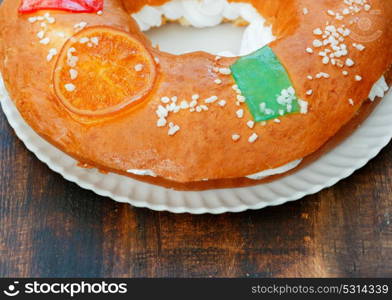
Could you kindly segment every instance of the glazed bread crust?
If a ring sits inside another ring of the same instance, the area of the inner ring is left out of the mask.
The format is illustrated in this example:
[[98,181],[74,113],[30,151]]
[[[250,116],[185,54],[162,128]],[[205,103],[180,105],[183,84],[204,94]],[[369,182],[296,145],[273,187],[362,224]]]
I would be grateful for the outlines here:
[[[235,92],[231,88],[235,83],[231,76],[224,76],[220,85],[214,83],[215,76],[213,67],[228,68],[237,58],[226,58],[216,61],[215,56],[201,52],[177,56],[164,53],[154,49],[138,28],[130,13],[137,11],[145,4],[158,5],[167,1],[115,0],[106,0],[103,15],[91,14],[75,14],[58,11],[49,12],[57,21],[49,27],[51,38],[50,45],[41,44],[37,38],[40,22],[32,24],[28,21],[29,15],[18,15],[19,0],[5,0],[0,9],[0,70],[7,88],[21,115],[38,134],[63,151],[83,163],[106,170],[123,173],[131,169],[144,169],[151,170],[160,177],[179,183],[188,183],[205,180],[239,178],[268,169],[273,169],[298,159],[305,158],[318,150],[355,116],[368,96],[371,87],[388,69],[392,62],[392,1],[370,0],[373,8],[382,13],[368,15],[373,25],[372,30],[382,33],[377,39],[363,43],[367,48],[363,51],[352,51],[351,57],[356,63],[350,67],[350,76],[344,76],[341,69],[323,63],[318,55],[309,55],[305,50],[315,39],[313,30],[331,21],[328,10],[337,11],[343,8],[343,0],[280,0],[250,1],[263,16],[272,24],[277,40],[270,45],[288,71],[298,96],[309,101],[309,113],[284,116],[281,123],[270,122],[265,126],[256,126],[251,130],[244,124],[244,120],[252,120],[250,113],[246,108],[243,119],[236,118]],[[74,34],[74,25],[84,21],[90,26],[108,26],[128,32],[143,43],[159,63],[157,67],[158,74],[154,87],[141,104],[108,117],[90,118],[78,116],[65,109],[54,93],[52,76],[57,59],[47,60],[48,51],[52,48],[61,49],[68,38]],[[227,100],[226,108],[212,107],[205,113],[180,112],[171,116],[171,122],[181,125],[181,130],[174,136],[169,136],[166,131],[156,126],[156,110],[163,96],[190,99],[193,94],[198,94],[204,99],[214,95]],[[247,138],[254,131],[260,138],[254,143],[250,143],[244,138],[235,143],[230,137],[235,133]],[[308,80],[306,75],[322,72],[330,75],[329,79]],[[357,31],[354,24],[346,26],[352,31]],[[356,74],[361,75],[361,82],[354,79]],[[65,33],[66,38],[58,36],[57,32]],[[347,38],[348,46],[356,42]],[[310,90],[314,91],[311,97],[305,94]],[[354,100],[354,105],[349,104],[348,99]],[[310,13],[304,14],[304,7]]]

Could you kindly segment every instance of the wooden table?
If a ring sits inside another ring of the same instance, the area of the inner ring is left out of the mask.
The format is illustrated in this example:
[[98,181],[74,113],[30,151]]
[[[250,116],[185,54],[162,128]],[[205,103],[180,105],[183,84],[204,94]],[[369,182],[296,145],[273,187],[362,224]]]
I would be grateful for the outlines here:
[[392,276],[392,165],[392,143],[375,159],[363,169],[334,187],[313,196],[283,206],[236,214],[192,216],[187,214],[177,215],[134,208],[96,195],[64,180],[61,176],[51,171],[32,154],[28,152],[14,134],[1,112],[0,122],[0,277],[158,277],[265,277]]

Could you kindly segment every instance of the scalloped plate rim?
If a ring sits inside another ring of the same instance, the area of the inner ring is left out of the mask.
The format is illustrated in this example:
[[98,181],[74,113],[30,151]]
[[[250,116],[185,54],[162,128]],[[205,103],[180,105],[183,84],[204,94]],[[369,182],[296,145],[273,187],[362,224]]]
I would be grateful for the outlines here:
[[[53,171],[61,175],[64,179],[74,183],[84,189],[92,191],[100,196],[107,197],[121,203],[126,203],[139,208],[146,208],[157,211],[166,211],[174,213],[180,213],[203,214],[207,213],[214,214],[219,214],[231,212],[235,213],[250,210],[256,210],[271,206],[276,206],[301,199],[308,195],[315,194],[334,185],[338,182],[350,176],[357,170],[363,167],[372,159],[389,143],[392,138],[392,127],[379,137],[367,154],[362,159],[358,159],[356,164],[349,167],[345,167],[338,176],[332,176],[323,184],[313,184],[306,189],[289,196],[281,196],[273,201],[269,202],[259,197],[261,200],[253,205],[243,203],[235,206],[207,207],[203,207],[193,208],[185,205],[175,206],[170,206],[166,204],[156,204],[116,194],[112,191],[103,189],[90,182],[82,180],[73,174],[65,170],[64,167],[58,164],[46,153],[39,152],[39,146],[32,142],[27,132],[23,131],[23,126],[27,126],[31,129],[19,114],[15,106],[8,96],[6,91],[0,84],[0,90],[4,92],[0,100],[3,111],[10,125],[19,139],[23,142],[27,149],[36,155],[39,160],[44,163]],[[392,101],[392,92],[390,91],[369,118],[376,118],[376,117],[387,97]],[[223,189],[229,191],[244,191],[258,188],[262,190],[263,184],[257,186],[240,188]],[[176,191],[147,184],[149,186],[165,190],[169,192],[186,194],[196,192]],[[50,144],[33,132],[41,140],[58,151],[60,150]],[[218,193],[223,190],[211,190],[207,191],[201,191],[196,193],[214,192]],[[273,182],[283,182],[284,178],[295,176],[298,172]],[[318,162],[321,158],[308,166],[301,170],[305,170]],[[367,119],[358,131],[367,126],[368,121]],[[126,177],[127,179],[139,184],[140,182],[134,179]],[[335,149],[324,155],[333,155]],[[348,142],[346,139],[341,145],[347,144],[348,148]],[[359,133],[355,131],[350,138]],[[61,153],[68,157],[65,153]],[[392,106],[392,102],[389,106]]]

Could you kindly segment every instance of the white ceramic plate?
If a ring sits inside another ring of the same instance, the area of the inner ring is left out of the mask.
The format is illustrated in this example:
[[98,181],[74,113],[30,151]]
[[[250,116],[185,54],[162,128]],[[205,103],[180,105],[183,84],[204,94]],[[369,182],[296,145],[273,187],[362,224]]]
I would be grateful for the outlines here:
[[146,207],[154,210],[181,213],[187,212],[196,214],[209,213],[217,214],[227,212],[238,212],[250,209],[260,209],[268,206],[279,205],[289,201],[293,201],[331,186],[350,175],[356,170],[362,167],[371,159],[378,154],[380,150],[388,144],[392,137],[392,92],[390,91],[372,114],[361,127],[340,145],[310,165],[293,174],[273,182],[252,187],[215,190],[196,192],[175,191],[137,181],[133,179],[115,174],[104,175],[93,169],[84,169],[76,166],[77,162],[38,136],[27,124],[20,115],[7,93],[1,80],[0,85],[0,99],[3,111],[16,134],[33,153],[52,170],[62,175],[65,179],[74,182],[83,188],[91,190],[100,195],[112,198],[117,201],[127,203],[139,207]]

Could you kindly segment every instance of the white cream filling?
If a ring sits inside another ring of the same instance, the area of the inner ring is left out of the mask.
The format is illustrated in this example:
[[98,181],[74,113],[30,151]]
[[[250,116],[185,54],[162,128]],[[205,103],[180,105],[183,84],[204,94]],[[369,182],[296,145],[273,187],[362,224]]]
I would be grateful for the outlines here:
[[[302,159],[300,159],[292,162],[283,166],[273,169],[264,170],[264,171],[250,175],[249,175],[245,177],[254,180],[260,180],[273,175],[276,175],[285,173],[297,167],[302,161]],[[150,170],[132,169],[126,171],[128,173],[140,176],[146,176],[157,177],[156,173]],[[206,179],[202,181],[207,181],[210,179]]]
[[372,101],[374,101],[376,97],[380,97],[380,98],[384,97],[384,96],[389,89],[384,76],[383,76],[373,85],[369,94],[369,99]]
[[157,177],[157,176],[154,171],[149,170],[133,169],[129,169],[131,170],[127,170],[127,174],[128,173],[141,176],[146,176]]
[[228,50],[221,53],[212,53],[218,55],[230,57],[231,56],[243,56],[251,53],[277,39],[272,33],[272,26],[265,26],[265,20],[256,10],[251,4],[243,3],[230,3],[225,0],[173,0],[161,6],[144,6],[141,11],[132,15],[142,31],[147,31],[153,27],[160,27],[162,24],[162,16],[172,21],[177,21],[184,18],[191,26],[199,28],[218,26],[225,19],[233,21],[241,18],[249,23],[243,34],[239,53],[232,53]]
[[260,180],[267,177],[274,175],[282,174],[287,172],[297,167],[302,161],[302,159],[300,159],[295,161],[294,161],[283,166],[273,169],[269,169],[261,172],[246,176],[248,178],[254,180]]

